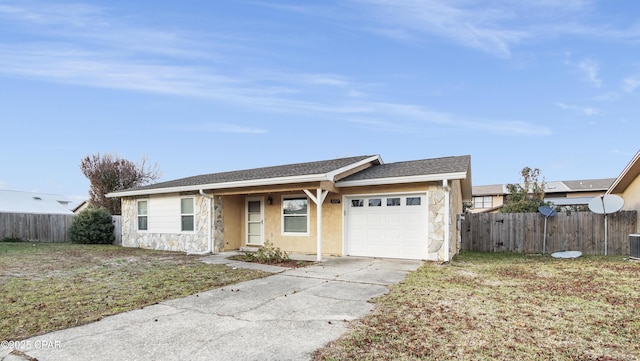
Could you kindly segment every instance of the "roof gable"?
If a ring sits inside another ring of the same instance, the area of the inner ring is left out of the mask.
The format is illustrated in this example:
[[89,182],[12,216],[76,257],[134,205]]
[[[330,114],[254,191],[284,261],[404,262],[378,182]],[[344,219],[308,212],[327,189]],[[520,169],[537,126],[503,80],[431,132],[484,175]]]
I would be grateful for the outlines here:
[[607,191],[608,194],[619,194],[623,193],[626,189],[640,174],[640,152],[639,150],[630,162],[616,179]]
[[406,161],[376,165],[342,179],[336,183],[337,186],[342,187],[384,184],[391,184],[434,181],[451,180],[456,179],[461,180],[462,196],[464,201],[470,201],[472,196],[471,191],[471,159],[469,155],[458,156]]
[[469,170],[470,164],[470,156],[459,156],[457,157],[449,157],[397,162],[377,165],[356,173],[345,178],[340,181],[341,184],[358,181],[378,179],[391,178],[434,175],[458,173],[465,173]]

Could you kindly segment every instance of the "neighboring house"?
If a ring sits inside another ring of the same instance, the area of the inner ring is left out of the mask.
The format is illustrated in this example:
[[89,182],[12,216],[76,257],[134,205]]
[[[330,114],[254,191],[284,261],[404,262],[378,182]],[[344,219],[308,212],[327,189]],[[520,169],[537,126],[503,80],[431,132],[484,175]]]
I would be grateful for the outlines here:
[[74,214],[69,208],[71,201],[62,196],[53,194],[39,193],[18,191],[6,190],[0,190],[0,212],[5,213],[20,213],[43,214]]
[[[545,182],[545,200],[550,202],[557,207],[574,207],[587,209],[589,201],[594,197],[603,195],[615,180],[614,178],[607,178],[605,179],[575,180],[569,181],[557,181]],[[508,194],[507,185],[501,185],[474,186],[472,191],[473,195],[473,202],[472,207],[468,211],[472,213],[481,213],[498,212],[506,202],[506,197]]]
[[473,186],[472,189],[473,202],[468,211],[472,213],[489,213],[497,211],[504,205],[505,197],[507,193],[506,187],[503,185],[485,185],[483,186]]
[[90,204],[89,201],[85,200],[86,201],[83,201],[74,208],[72,209],[73,213],[77,214],[86,209],[89,208]]
[[638,211],[637,232],[640,232],[640,151],[639,151],[616,179],[606,192],[608,194],[613,194],[623,197],[624,203],[622,210],[634,210]]
[[372,155],[201,175],[110,193],[107,197],[122,197],[122,246],[202,253],[223,251],[262,246],[267,241],[287,252],[313,254],[320,260],[322,254],[436,260],[450,260],[458,251],[456,215],[462,213],[462,203],[471,201],[471,175],[470,156],[447,157],[385,164],[378,155]]

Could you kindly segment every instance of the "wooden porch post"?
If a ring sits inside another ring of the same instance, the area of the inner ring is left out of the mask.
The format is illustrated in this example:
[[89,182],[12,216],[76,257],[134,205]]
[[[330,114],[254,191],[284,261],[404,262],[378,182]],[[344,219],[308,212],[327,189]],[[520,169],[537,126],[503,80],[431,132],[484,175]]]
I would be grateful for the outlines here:
[[325,199],[328,194],[328,190],[324,192],[321,188],[317,188],[315,197],[310,191],[305,189],[304,191],[311,200],[316,204],[317,214],[316,219],[317,223],[316,227],[317,233],[317,251],[316,249],[317,256],[317,260],[319,263],[322,259],[322,205]]

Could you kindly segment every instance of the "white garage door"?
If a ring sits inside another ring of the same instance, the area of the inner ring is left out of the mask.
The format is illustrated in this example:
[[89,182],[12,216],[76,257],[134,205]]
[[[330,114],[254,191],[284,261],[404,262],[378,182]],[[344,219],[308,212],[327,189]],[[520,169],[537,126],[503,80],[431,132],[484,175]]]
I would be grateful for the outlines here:
[[346,213],[346,255],[357,256],[415,259],[426,259],[427,253],[427,204],[426,193],[421,194],[385,195],[371,195],[347,198],[345,203]]

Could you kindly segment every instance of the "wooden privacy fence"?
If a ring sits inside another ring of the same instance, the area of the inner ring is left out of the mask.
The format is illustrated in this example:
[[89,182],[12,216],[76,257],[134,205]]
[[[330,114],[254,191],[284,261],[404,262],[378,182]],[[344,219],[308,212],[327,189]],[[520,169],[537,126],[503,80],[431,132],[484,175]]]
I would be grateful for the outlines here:
[[[462,250],[491,252],[542,253],[543,249],[545,217],[539,213],[481,213],[479,214],[466,214],[461,223]],[[573,212],[569,214],[562,213],[548,218],[546,244],[546,252],[550,253],[558,251],[569,250],[581,251],[585,255],[605,255],[604,228],[604,215],[588,212]],[[607,255],[629,255],[629,234],[636,233],[637,211],[621,211],[607,216],[608,225],[607,250]]]
[[64,242],[68,241],[68,230],[72,222],[74,214],[36,214],[14,213],[0,213],[0,239],[7,238],[14,238],[42,242]]
[[[36,214],[14,213],[0,213],[0,239],[9,238],[14,238],[39,242],[69,242],[68,234],[69,228],[75,215],[71,214]],[[113,216],[114,230],[115,239],[114,244],[121,245],[121,216]]]

